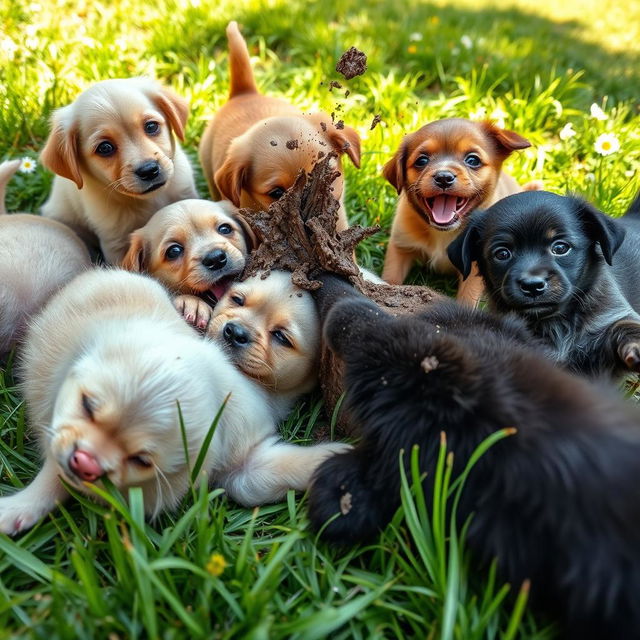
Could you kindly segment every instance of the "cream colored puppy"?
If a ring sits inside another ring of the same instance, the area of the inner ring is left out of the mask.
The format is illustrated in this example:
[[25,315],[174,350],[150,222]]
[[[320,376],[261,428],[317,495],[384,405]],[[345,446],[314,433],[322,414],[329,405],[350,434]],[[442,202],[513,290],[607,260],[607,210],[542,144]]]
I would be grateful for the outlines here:
[[107,263],[118,264],[126,250],[129,234],[144,225],[157,210],[175,201],[197,197],[191,167],[184,153],[175,140],[174,135],[183,141],[188,109],[187,102],[149,78],[138,77],[102,81],[88,88],[70,105],[57,110],[53,116],[51,133],[41,154],[42,164],[57,174],[50,197],[42,208],[43,215],[71,226],[89,244],[101,249]]
[[76,275],[91,266],[88,251],[78,237],[67,227],[57,222],[30,214],[18,214],[6,215],[4,204],[6,185],[21,164],[19,160],[0,163],[0,357],[11,350],[22,338],[29,318],[41,308],[50,296]]
[[[175,507],[188,488],[191,469],[217,412],[228,398],[204,461],[203,470],[236,501],[248,507],[281,499],[289,488],[305,490],[316,467],[331,454],[347,449],[347,445],[329,442],[303,448],[279,440],[269,399],[260,387],[237,371],[217,344],[200,339],[177,314],[163,286],[148,277],[119,270],[94,270],[79,277],[55,296],[31,326],[26,340],[21,372],[29,419],[38,436],[44,460],[42,469],[30,485],[14,495],[0,499],[0,531],[13,534],[28,528],[67,496],[61,477],[79,491],[90,492],[85,483],[97,483],[105,476],[126,493],[127,487],[138,486],[142,488],[147,514],[156,515],[163,509]],[[179,402],[187,436],[187,453],[183,447],[177,406]]]

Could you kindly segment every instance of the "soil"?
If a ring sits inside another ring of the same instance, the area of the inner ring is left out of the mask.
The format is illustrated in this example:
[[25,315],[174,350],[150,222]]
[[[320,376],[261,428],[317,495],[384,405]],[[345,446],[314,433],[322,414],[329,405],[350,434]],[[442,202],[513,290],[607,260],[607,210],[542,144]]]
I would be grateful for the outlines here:
[[381,118],[380,114],[376,114],[373,119],[371,123],[370,130],[372,130],[381,122]]
[[347,51],[343,53],[336,66],[336,70],[344,76],[347,80],[360,75],[364,74],[367,69],[367,56],[361,51],[354,47],[350,47]]

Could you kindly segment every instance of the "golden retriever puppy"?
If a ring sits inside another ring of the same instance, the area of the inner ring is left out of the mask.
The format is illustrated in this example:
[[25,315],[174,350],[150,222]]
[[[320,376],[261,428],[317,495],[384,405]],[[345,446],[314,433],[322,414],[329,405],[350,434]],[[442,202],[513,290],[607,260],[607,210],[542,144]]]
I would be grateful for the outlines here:
[[[233,499],[247,507],[280,500],[289,488],[305,490],[316,467],[332,453],[346,450],[348,445],[327,442],[305,447],[279,441],[270,400],[261,387],[240,373],[215,342],[203,340],[179,317],[163,287],[149,277],[120,270],[95,270],[80,276],[55,296],[31,325],[25,345],[22,367],[23,390],[31,426],[36,430],[44,459],[42,468],[31,484],[12,496],[0,498],[0,531],[14,534],[29,527],[68,496],[60,478],[79,491],[91,493],[86,483],[98,483],[105,477],[126,493],[128,486],[142,488],[146,512],[155,517],[162,509],[175,507],[190,485],[190,472],[218,410],[226,403],[204,460],[203,471]],[[178,403],[183,417],[187,450],[183,446]]]
[[171,204],[157,212],[145,226],[131,234],[129,248],[121,264],[127,270],[147,273],[159,280],[174,294],[188,294],[177,296],[176,304],[188,322],[203,331],[210,316],[210,311],[205,299],[214,305],[222,296],[230,284],[244,269],[248,252],[254,240],[253,235],[244,221],[236,215],[236,208],[226,201],[214,203],[206,200],[190,199]]
[[71,226],[88,244],[100,249],[107,264],[117,264],[125,254],[129,234],[146,223],[154,212],[172,202],[197,196],[190,163],[173,136],[183,140],[189,105],[182,98],[148,78],[137,77],[102,81],[88,88],[70,105],[57,110],[53,116],[51,133],[41,154],[42,164],[56,174],[50,197],[42,208],[43,215]]
[[[237,206],[265,210],[292,185],[301,169],[310,172],[317,160],[331,151],[347,155],[356,167],[360,167],[360,140],[356,131],[340,122],[334,124],[331,117],[323,113],[305,114],[292,105],[282,100],[262,95],[258,91],[253,75],[247,46],[238,29],[237,23],[232,21],[227,28],[231,84],[229,99],[218,112],[205,130],[199,149],[200,159],[213,199],[228,199]],[[334,195],[341,203],[337,230],[347,229],[348,224],[343,202],[343,180],[340,176],[334,183]],[[341,170],[340,158],[336,169]]]
[[41,308],[51,295],[79,273],[91,266],[88,251],[78,237],[67,227],[57,222],[26,213],[7,215],[4,204],[6,185],[21,164],[19,160],[0,163],[0,275],[0,357],[10,351],[22,338],[29,318]]
[[310,293],[292,284],[290,272],[273,271],[264,279],[258,276],[232,284],[213,310],[207,333],[211,337],[224,346],[234,364],[245,374],[265,387],[275,400],[280,418],[286,417],[296,399],[302,394],[311,390],[316,385],[320,338],[320,327],[315,303]]

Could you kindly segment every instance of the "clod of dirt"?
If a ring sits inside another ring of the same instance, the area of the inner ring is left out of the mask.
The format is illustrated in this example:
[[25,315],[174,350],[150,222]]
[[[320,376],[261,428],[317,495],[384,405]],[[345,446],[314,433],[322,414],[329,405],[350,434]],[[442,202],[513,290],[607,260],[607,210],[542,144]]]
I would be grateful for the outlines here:
[[343,88],[342,87],[341,83],[340,83],[336,81],[331,81],[329,84],[329,91],[332,92],[334,88],[339,89]]
[[327,126],[325,122],[320,122],[320,125],[324,133],[325,132],[327,131]]
[[275,147],[276,145],[277,147],[277,141],[273,140],[271,140],[270,143],[270,145]]
[[335,124],[336,129],[340,129],[338,130],[344,129],[344,121],[342,120],[337,121]]
[[298,140],[290,140],[286,142],[286,145],[287,149],[292,150],[297,149],[299,146]]
[[373,119],[371,123],[370,130],[372,130],[381,122],[381,118],[380,114],[376,114]]
[[350,47],[347,51],[343,53],[336,66],[336,70],[343,75],[347,80],[357,76],[364,74],[367,69],[367,57],[363,52],[354,47]]

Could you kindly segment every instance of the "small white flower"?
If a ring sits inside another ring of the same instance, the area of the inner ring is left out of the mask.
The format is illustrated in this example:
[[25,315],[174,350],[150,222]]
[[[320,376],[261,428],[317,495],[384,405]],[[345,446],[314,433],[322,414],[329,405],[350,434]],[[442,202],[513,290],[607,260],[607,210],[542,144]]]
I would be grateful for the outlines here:
[[618,138],[614,134],[602,133],[596,140],[594,144],[594,148],[600,155],[605,156],[615,153],[620,149],[620,143]]
[[567,123],[562,129],[559,133],[560,140],[567,140],[577,135],[573,127],[572,123]]
[[595,174],[591,172],[590,172],[586,174],[585,175],[585,179],[590,182],[595,182]]
[[604,111],[597,104],[593,103],[590,108],[591,117],[601,121],[604,121],[608,119],[608,117]]
[[8,60],[13,60],[15,54],[18,49],[18,45],[14,42],[12,38],[6,36],[0,40],[0,50],[6,54]]
[[468,49],[467,50],[471,49],[473,45],[473,41],[472,40],[468,35],[465,34],[461,37],[460,42],[464,48]]
[[459,55],[460,51],[461,50],[457,47],[453,47],[451,51],[452,55],[456,56]]
[[413,42],[418,42],[423,40],[423,34],[419,32],[414,32],[409,35],[409,40]]
[[23,173],[31,173],[35,171],[37,162],[33,158],[27,157],[23,157],[19,167],[19,171]]

